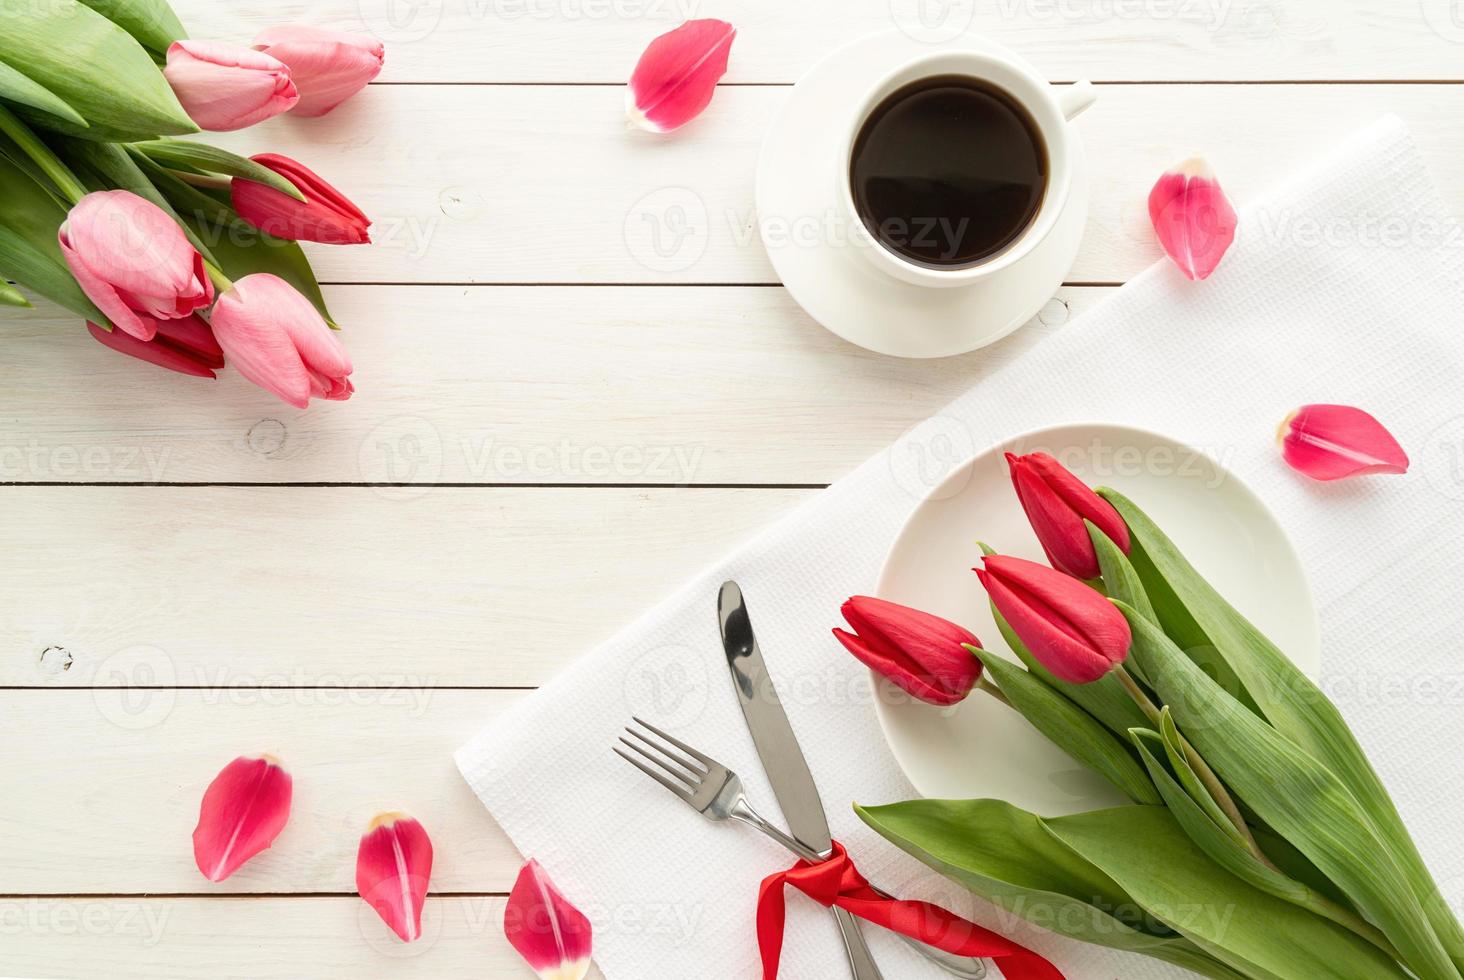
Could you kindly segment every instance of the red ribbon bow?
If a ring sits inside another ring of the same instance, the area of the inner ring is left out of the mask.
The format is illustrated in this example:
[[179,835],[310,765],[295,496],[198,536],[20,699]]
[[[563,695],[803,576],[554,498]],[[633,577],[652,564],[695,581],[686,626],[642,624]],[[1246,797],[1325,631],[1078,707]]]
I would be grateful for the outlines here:
[[1002,936],[931,903],[892,899],[875,890],[860,874],[842,845],[833,841],[833,854],[818,865],[800,861],[790,870],[770,875],[761,884],[757,912],[757,930],[765,980],[775,980],[778,974],[786,913],[784,886],[791,886],[826,907],[837,906],[860,918],[956,955],[995,959],[1006,980],[1063,980],[1063,975],[1045,958]]

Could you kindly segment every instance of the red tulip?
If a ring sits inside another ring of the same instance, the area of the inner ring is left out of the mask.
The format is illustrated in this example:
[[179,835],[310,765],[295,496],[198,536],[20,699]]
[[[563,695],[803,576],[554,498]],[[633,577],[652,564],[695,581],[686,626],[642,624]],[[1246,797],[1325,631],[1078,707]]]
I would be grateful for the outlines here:
[[580,980],[590,971],[593,927],[587,917],[564,897],[536,860],[530,860],[521,870],[505,906],[504,931],[510,943],[539,977],[545,980]]
[[301,97],[292,111],[297,115],[312,117],[323,115],[362,89],[381,72],[384,61],[384,47],[381,41],[366,35],[334,31],[305,25],[283,25],[266,30],[256,37],[254,47],[287,65]]
[[989,556],[984,559],[985,568],[975,570],[998,612],[1037,660],[1053,675],[1069,683],[1084,684],[1099,680],[1127,658],[1132,639],[1128,622],[1122,613],[1102,595],[1076,579],[1035,562],[1008,556]]
[[1050,562],[1055,568],[1082,579],[1097,579],[1101,573],[1095,550],[1084,521],[1091,521],[1126,553],[1131,549],[1128,529],[1116,509],[1047,453],[1037,452],[1022,456],[1006,453],[1012,480],[1022,506]]
[[713,19],[690,20],[653,40],[642,55],[632,74],[625,97],[627,115],[633,125],[655,132],[668,132],[684,125],[700,114],[711,101],[718,82],[725,72],[736,29],[729,23]]
[[1410,459],[1392,434],[1373,416],[1359,408],[1343,405],[1313,404],[1304,406],[1285,418],[1278,434],[1286,463],[1315,480],[1328,481],[1359,475],[1382,473],[1396,474],[1407,473]]
[[286,111],[296,104],[300,97],[286,65],[270,55],[248,48],[213,42],[184,40],[175,42],[169,47],[164,75],[187,114],[202,130],[227,131],[245,128]]
[[1150,217],[1161,247],[1189,280],[1202,280],[1211,275],[1234,240],[1237,224],[1237,215],[1207,163],[1201,158],[1192,158],[1162,175],[1151,190],[1148,202]]
[[921,701],[943,706],[963,701],[980,677],[983,665],[963,645],[980,646],[979,638],[961,626],[931,614],[874,597],[855,596],[842,605],[842,614],[855,634],[835,627],[833,634],[855,658]]
[[108,331],[91,322],[86,323],[88,330],[95,339],[111,349],[176,372],[197,377],[216,378],[215,370],[224,367],[223,354],[208,324],[196,314],[182,319],[153,321],[156,332],[152,341],[143,341],[119,330]]
[[305,195],[306,200],[302,202],[264,184],[237,178],[230,183],[233,208],[252,225],[275,238],[312,241],[330,244],[369,244],[370,219],[341,192],[302,164],[283,155],[266,153],[251,157],[253,161],[285,177]]
[[213,286],[205,270],[203,259],[174,219],[156,205],[129,191],[115,190],[89,193],[73,206],[58,232],[58,241],[66,264],[87,296],[122,331],[142,341],[153,340],[159,320],[183,318],[213,302]]
[[219,298],[211,317],[214,333],[229,362],[249,380],[298,408],[306,407],[311,397],[333,400],[348,400],[354,389],[348,377],[352,370],[351,359],[312,303],[283,279],[259,272],[240,279]]

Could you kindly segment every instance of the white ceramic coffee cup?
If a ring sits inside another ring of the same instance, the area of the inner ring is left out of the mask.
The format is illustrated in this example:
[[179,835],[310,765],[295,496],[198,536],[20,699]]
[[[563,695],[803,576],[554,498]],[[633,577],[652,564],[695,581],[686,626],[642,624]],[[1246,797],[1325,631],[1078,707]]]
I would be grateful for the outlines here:
[[[967,285],[990,276],[1024,259],[1052,230],[1067,201],[1073,177],[1073,150],[1069,122],[1096,101],[1096,90],[1085,80],[1058,89],[1026,62],[1000,46],[988,43],[982,46],[923,55],[890,72],[863,95],[851,117],[838,161],[839,198],[855,245],[877,268],[893,277],[920,286],[946,287]],[[855,141],[869,115],[890,95],[909,84],[932,76],[968,76],[1002,89],[1029,113],[1045,145],[1049,170],[1043,198],[1035,214],[1016,241],[980,263],[945,270],[913,262],[883,245],[863,222],[855,207],[849,168]]]

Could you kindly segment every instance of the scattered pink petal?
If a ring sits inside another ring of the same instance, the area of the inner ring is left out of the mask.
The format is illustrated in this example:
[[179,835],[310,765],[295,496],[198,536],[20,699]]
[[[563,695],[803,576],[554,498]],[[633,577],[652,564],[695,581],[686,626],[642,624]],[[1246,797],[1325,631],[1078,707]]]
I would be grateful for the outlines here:
[[199,821],[193,835],[195,858],[200,871],[212,882],[223,881],[253,856],[270,847],[288,820],[292,795],[292,779],[272,756],[255,758],[239,757],[224,768],[208,787],[201,802]]
[[1190,280],[1203,280],[1210,276],[1234,240],[1237,216],[1206,161],[1197,157],[1188,160],[1162,175],[1151,191],[1148,202],[1151,221],[1164,251]]
[[626,96],[626,112],[634,125],[656,132],[667,132],[683,126],[702,112],[710,102],[718,81],[726,72],[728,58],[736,30],[730,23],[714,19],[690,20],[654,40],[642,55],[631,77]]
[[591,964],[592,928],[588,919],[559,892],[537,861],[531,859],[521,870],[506,904],[504,926],[508,941],[542,980],[581,980],[587,973]]
[[421,937],[421,915],[430,880],[433,857],[432,844],[425,830],[418,821],[402,813],[383,813],[374,818],[361,840],[358,852],[356,881],[358,893],[404,942],[411,942]]
[[1313,479],[1327,481],[1358,475],[1377,473],[1405,474],[1409,465],[1408,456],[1390,432],[1375,417],[1360,409],[1344,405],[1315,404],[1302,407],[1284,420],[1278,433],[1286,461],[1294,468]]

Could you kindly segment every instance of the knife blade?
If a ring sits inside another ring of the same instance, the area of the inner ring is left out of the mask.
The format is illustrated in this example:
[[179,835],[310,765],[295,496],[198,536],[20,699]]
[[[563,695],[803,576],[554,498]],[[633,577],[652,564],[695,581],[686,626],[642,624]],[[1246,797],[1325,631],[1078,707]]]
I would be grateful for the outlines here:
[[754,635],[743,593],[734,581],[724,582],[719,595],[719,619],[724,649],[742,711],[760,758],[792,836],[823,855],[833,847],[830,832],[818,789],[778,696]]

